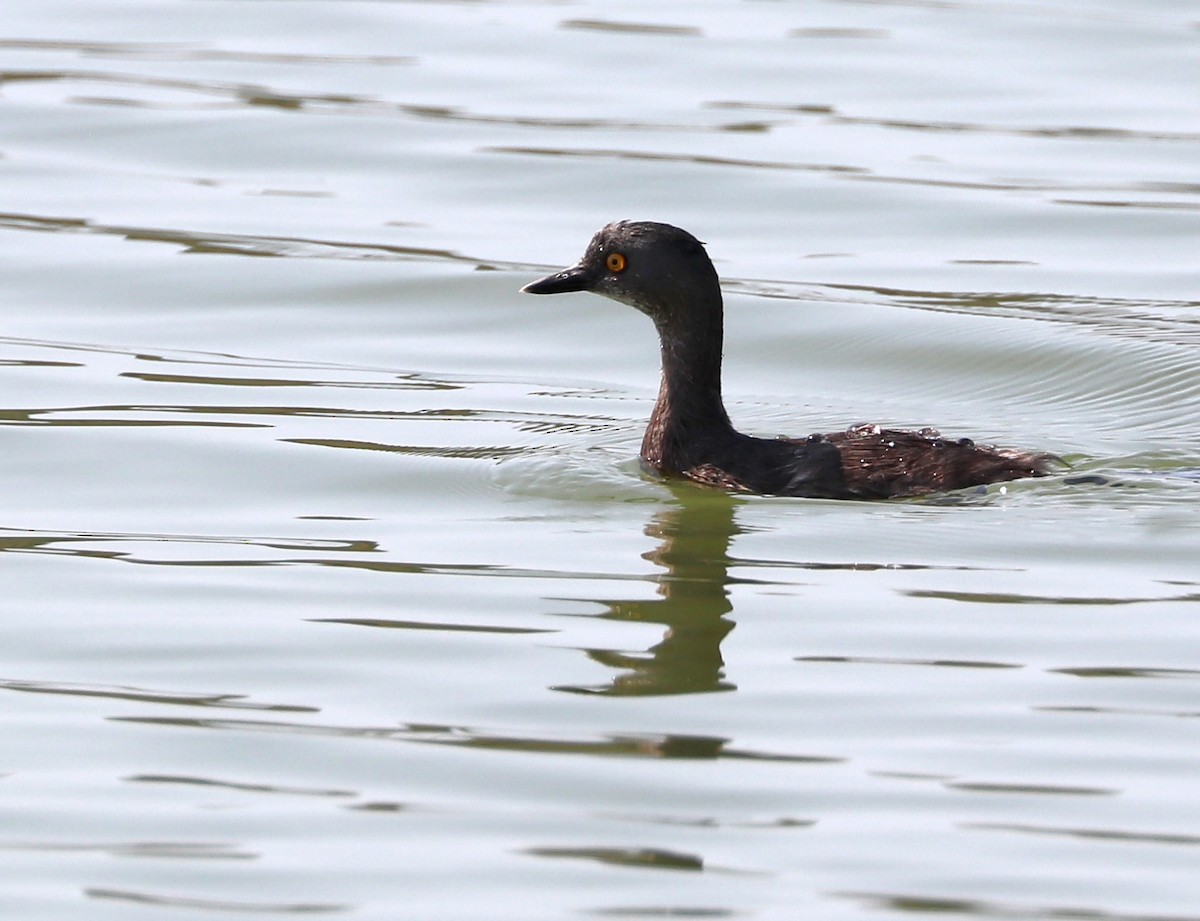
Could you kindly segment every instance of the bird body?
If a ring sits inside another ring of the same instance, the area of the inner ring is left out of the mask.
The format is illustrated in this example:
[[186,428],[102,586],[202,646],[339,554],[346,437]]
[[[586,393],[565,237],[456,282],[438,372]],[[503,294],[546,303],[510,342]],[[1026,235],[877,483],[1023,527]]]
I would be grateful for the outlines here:
[[702,244],[688,232],[666,223],[621,221],[607,225],[595,234],[579,264],[526,285],[522,290],[536,295],[588,290],[634,307],[652,318],[660,338],[663,380],[642,442],[641,457],[646,464],[660,472],[727,489],[776,495],[870,499],[917,495],[1046,474],[1051,456],[975,445],[970,439],[949,440],[930,428],[915,432],[859,424],[844,431],[798,438],[760,438],[738,432],[730,421],[722,399],[723,302],[717,273]]

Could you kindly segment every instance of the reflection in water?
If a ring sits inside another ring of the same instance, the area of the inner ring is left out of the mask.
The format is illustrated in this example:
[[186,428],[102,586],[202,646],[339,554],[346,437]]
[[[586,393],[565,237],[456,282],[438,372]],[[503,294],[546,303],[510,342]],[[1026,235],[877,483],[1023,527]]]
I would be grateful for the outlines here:
[[657,513],[645,531],[662,542],[644,557],[666,570],[658,579],[658,598],[644,601],[600,600],[609,608],[604,617],[616,620],[664,624],[667,628],[662,641],[643,654],[603,649],[588,649],[587,654],[595,661],[622,671],[609,684],[597,687],[561,686],[556,690],[624,696],[660,695],[733,690],[736,686],[724,679],[720,644],[735,624],[725,616],[733,609],[728,594],[731,538],[738,532],[733,513],[738,500],[727,494],[675,483],[672,488],[678,503]]

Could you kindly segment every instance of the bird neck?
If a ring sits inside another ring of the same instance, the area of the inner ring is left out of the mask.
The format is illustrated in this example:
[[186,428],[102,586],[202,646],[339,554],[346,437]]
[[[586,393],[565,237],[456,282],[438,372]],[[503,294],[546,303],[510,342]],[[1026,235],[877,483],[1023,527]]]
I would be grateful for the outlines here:
[[658,397],[643,440],[642,458],[654,467],[671,472],[679,472],[706,461],[697,451],[721,438],[733,435],[733,429],[722,401],[721,374],[723,341],[722,306],[718,292],[715,303],[705,304],[706,310],[689,310],[686,323],[672,324],[669,317],[656,321],[661,345],[662,375]]

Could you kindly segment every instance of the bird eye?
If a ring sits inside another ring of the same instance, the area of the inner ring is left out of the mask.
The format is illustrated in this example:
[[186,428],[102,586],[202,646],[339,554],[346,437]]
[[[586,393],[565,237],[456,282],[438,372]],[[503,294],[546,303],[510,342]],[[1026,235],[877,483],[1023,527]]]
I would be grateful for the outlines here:
[[611,272],[618,273],[622,272],[626,268],[627,262],[626,258],[623,253],[615,252],[607,256],[605,262],[606,266]]

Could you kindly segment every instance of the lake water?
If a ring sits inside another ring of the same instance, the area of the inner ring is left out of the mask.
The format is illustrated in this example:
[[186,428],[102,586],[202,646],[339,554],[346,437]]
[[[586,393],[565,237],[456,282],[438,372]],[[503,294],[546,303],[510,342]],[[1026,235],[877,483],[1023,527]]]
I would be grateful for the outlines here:
[[[6,0],[0,33],[0,906],[14,920],[342,916],[366,919],[736,918],[894,919],[915,917],[1196,921],[1200,908],[1200,5],[1176,0],[663,3]],[[871,420],[1057,453],[1071,465],[1046,479],[912,501],[867,503],[731,496],[647,476],[635,456],[657,386],[657,342],[644,316],[593,296],[529,298],[518,287],[577,258],[595,228],[618,217],[672,221],[705,240],[727,287],[726,398],[736,424],[757,434],[804,434]]]

